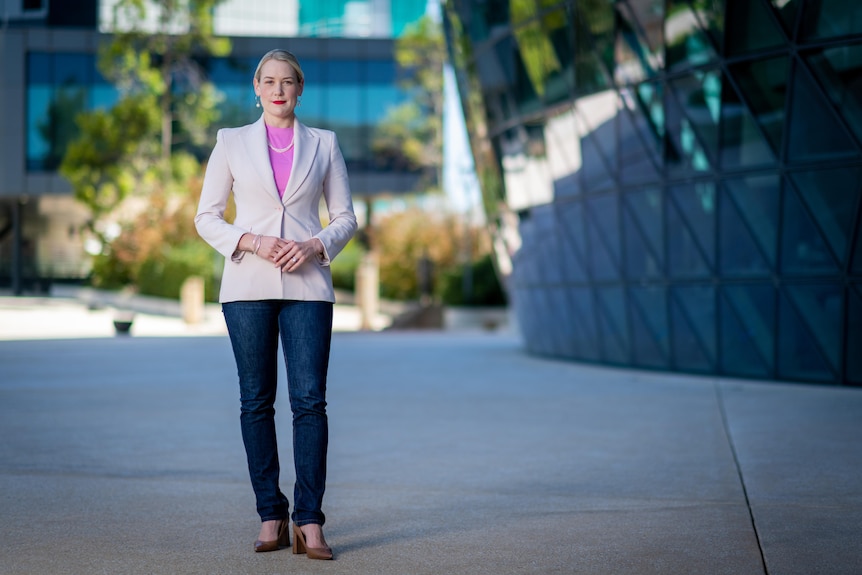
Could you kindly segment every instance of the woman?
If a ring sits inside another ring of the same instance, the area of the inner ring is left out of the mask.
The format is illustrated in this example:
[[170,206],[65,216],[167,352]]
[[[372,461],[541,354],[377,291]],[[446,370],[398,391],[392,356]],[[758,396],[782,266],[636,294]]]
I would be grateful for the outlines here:
[[[345,163],[334,132],[307,127],[297,120],[294,113],[304,88],[304,75],[296,58],[285,50],[273,50],[262,57],[252,82],[263,117],[253,124],[219,131],[207,168],[195,223],[200,236],[226,257],[220,299],[236,362],[240,387],[242,436],[262,527],[254,551],[272,551],[288,545],[288,500],[279,488],[279,465],[274,418],[278,361],[278,341],[281,336],[292,416],[295,477],[293,514],[294,551],[316,559],[332,559],[332,553],[321,533],[325,518],[321,508],[325,485],[328,436],[325,394],[331,335],[334,294],[329,264],[357,231]],[[225,222],[224,214],[231,191],[237,209],[234,223]],[[318,215],[321,195],[328,209],[329,223],[324,229]]]

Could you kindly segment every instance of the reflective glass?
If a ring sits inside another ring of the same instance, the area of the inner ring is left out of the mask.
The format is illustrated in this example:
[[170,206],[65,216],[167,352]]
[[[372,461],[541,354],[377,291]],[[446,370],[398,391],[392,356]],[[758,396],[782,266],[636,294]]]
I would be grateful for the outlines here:
[[774,175],[727,179],[724,183],[724,187],[727,192],[727,197],[725,201],[733,203],[738,215],[745,223],[748,231],[756,239],[759,250],[765,257],[769,266],[773,269],[776,264],[778,240],[779,218],[780,178]]
[[703,24],[698,13],[687,0],[668,0],[664,29],[664,34],[666,45],[666,69],[670,71],[680,67],[701,65],[715,59],[716,55],[710,35],[702,28]]
[[[586,242],[585,224],[583,217],[583,206],[581,202],[567,202],[558,205],[559,228],[564,243],[571,246],[574,255],[579,269],[586,270],[587,255],[588,253]],[[582,275],[586,276],[586,272]]]
[[834,374],[816,338],[785,291],[780,298],[778,336],[779,355],[778,364],[778,377],[809,381],[827,381],[834,378]]
[[854,44],[830,48],[807,55],[806,59],[820,84],[826,92],[832,103],[844,121],[856,135],[858,141],[862,141],[862,44]]
[[661,164],[662,136],[655,131],[646,117],[633,92],[627,88],[620,92],[618,120],[619,130],[619,173],[623,183],[635,183],[655,181],[659,178],[658,166]]
[[[542,105],[530,74],[532,69],[534,74],[538,73],[540,78],[544,71],[534,66],[541,66],[541,46],[534,49],[528,44],[528,50],[523,55],[513,36],[506,36],[494,45],[494,50],[497,56],[497,61],[508,85],[508,94],[500,94],[501,98],[505,98],[501,105],[504,120],[512,116],[512,112],[508,103],[513,97],[519,113],[526,114],[539,110]],[[528,58],[527,62],[523,61],[524,56]]]
[[[570,86],[565,71],[572,50],[566,34],[566,16],[564,11],[556,11],[541,18],[532,20],[523,25],[516,27],[513,33],[517,42],[519,58],[526,74],[520,81],[529,81],[532,89],[524,93],[535,94],[547,102],[555,102],[568,95]],[[562,62],[555,47],[560,49],[565,56]],[[552,30],[561,32],[552,37]],[[556,40],[559,46],[553,45],[552,40]]]
[[663,7],[663,0],[631,0],[627,3],[619,2],[616,7],[617,15],[617,36],[616,43],[617,63],[614,75],[617,84],[629,84],[654,76],[663,64],[663,43],[662,39]]
[[551,71],[545,81],[544,100],[547,105],[559,102],[571,97],[574,89],[573,58],[575,51],[570,23],[570,16],[564,8],[544,14],[540,19],[542,31],[547,37],[553,50],[553,55],[559,68]]
[[623,228],[626,250],[626,274],[629,279],[652,278],[656,279],[662,277],[664,264],[664,241],[663,232],[664,212],[662,195],[660,188],[645,188],[624,193]]
[[771,2],[773,9],[778,15],[788,37],[793,38],[796,26],[796,20],[800,10],[803,0],[768,0]]
[[669,139],[665,155],[666,161],[672,173],[684,173],[690,171],[707,171],[718,154],[718,131],[721,107],[721,79],[718,70],[697,71],[690,75],[669,82],[670,90],[665,100],[666,122]]
[[700,277],[710,275],[715,261],[716,195],[714,182],[699,182],[689,185],[670,187],[670,196],[672,201],[668,202],[668,221],[667,225],[669,269],[671,275],[681,277]]
[[816,224],[809,215],[793,186],[786,183],[784,188],[783,201],[783,215],[781,245],[781,270],[784,274],[803,275],[811,275],[834,274],[838,273],[839,269],[826,241],[822,236]]
[[770,277],[772,270],[770,263],[761,250],[755,237],[739,207],[733,199],[731,194],[727,193],[722,195],[722,200],[719,207],[719,265],[722,275],[727,276],[757,277],[761,276]]
[[573,55],[575,59],[575,76],[576,88],[580,94],[588,94],[608,88],[611,84],[614,67],[614,11],[612,7],[612,0],[601,0],[594,2],[576,4],[575,28],[576,48]]
[[845,357],[846,377],[848,381],[856,385],[862,385],[862,354],[855,351],[862,349],[862,284],[852,282],[848,287],[847,330],[846,350]]
[[725,20],[725,6],[726,0],[688,0],[692,6],[703,27],[710,36],[714,47],[718,47],[719,54],[723,51]]
[[725,19],[726,28],[725,43],[725,53],[729,56],[745,54],[784,45],[786,38],[766,4],[761,0],[726,0],[727,5]]
[[662,287],[635,287],[630,289],[630,295],[632,330],[632,351],[633,361],[639,365],[653,367],[665,367],[669,365],[669,355],[670,339],[667,316],[666,301],[666,290]]
[[851,157],[858,154],[858,148],[838,118],[828,102],[817,88],[806,70],[801,66],[796,66],[791,100],[792,104],[790,119],[788,125],[790,133],[788,151],[788,156],[791,161],[822,159],[834,157]]
[[790,173],[790,176],[807,208],[839,261],[843,264],[849,252],[849,244],[852,236],[856,210],[862,191],[862,169],[858,168],[838,169]]
[[671,287],[671,328],[673,336],[673,349],[674,363],[678,368],[702,371],[714,369],[717,356],[716,303],[714,287],[705,285],[680,285]]
[[[837,372],[840,368],[842,326],[844,305],[843,298],[844,286],[838,282],[831,284],[785,284],[783,292],[815,341],[818,349],[829,362],[831,368]],[[779,325],[779,334],[783,331]]]
[[574,322],[578,324],[578,328],[573,345],[577,351],[577,358],[589,360],[600,360],[599,335],[595,318],[595,307],[593,295],[590,288],[576,287],[566,289],[570,303],[570,309],[572,309]]
[[603,194],[603,195],[587,198],[585,216],[589,246],[591,276],[597,280],[613,280],[618,279],[620,275],[621,244],[619,233],[618,196],[614,194]]
[[805,5],[800,40],[809,40],[830,38],[847,35],[862,34],[862,4],[857,0],[808,0]]
[[577,103],[576,113],[577,119],[577,132],[580,138],[583,180],[586,191],[602,190],[612,186],[615,180],[616,164],[616,132],[615,128],[616,96],[611,90],[580,98]]
[[775,290],[771,285],[765,284],[724,285],[720,299],[721,341],[721,361],[723,372],[733,375],[769,377],[772,373],[775,344],[773,327],[775,320]]
[[629,337],[626,315],[625,295],[622,287],[604,287],[596,289],[597,308],[604,361],[621,364],[628,362]]

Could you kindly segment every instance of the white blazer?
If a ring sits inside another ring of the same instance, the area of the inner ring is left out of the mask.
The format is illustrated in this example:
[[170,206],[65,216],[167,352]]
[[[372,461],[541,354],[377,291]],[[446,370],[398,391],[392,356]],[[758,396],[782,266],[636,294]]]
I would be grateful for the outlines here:
[[[279,197],[269,158],[265,125],[262,116],[257,122],[242,127],[221,129],[207,166],[195,223],[199,235],[225,257],[219,302],[280,299],[335,302],[329,263],[342,250],[356,231],[357,223],[353,208],[346,167],[335,134],[331,131],[307,127],[298,121],[294,121],[294,162],[283,198]],[[235,251],[243,233],[261,234],[299,241],[319,238],[325,249],[323,258],[304,262],[297,271],[283,272],[271,262],[248,253]],[[224,214],[231,191],[236,205],[236,218],[232,224],[225,221]],[[321,195],[325,200],[329,216],[328,226],[322,227],[319,210]]]

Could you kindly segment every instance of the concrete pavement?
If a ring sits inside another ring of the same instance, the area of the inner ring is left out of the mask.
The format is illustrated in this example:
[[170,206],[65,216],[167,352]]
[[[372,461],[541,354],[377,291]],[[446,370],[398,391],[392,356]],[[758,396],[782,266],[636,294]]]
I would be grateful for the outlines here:
[[[308,573],[347,574],[754,574],[862,574],[862,390],[660,374],[587,366],[526,356],[516,336],[508,333],[423,332],[337,333],[334,337],[329,389],[331,437],[325,531],[337,557],[333,562],[310,561],[287,550],[262,555],[251,552],[258,526],[239,433],[235,371],[227,336],[152,331],[152,337],[117,337],[88,333],[83,311],[77,327],[88,339],[75,339],[73,333],[42,339],[7,334],[0,350],[0,574],[89,573],[241,574]],[[289,411],[284,393],[278,403],[284,490],[290,496],[292,479]]]

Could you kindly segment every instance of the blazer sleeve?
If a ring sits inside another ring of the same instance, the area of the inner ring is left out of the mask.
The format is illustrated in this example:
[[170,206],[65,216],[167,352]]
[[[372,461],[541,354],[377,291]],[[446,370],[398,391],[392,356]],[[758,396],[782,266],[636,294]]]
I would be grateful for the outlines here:
[[199,205],[194,222],[199,235],[210,245],[227,258],[232,258],[234,262],[241,260],[244,253],[236,249],[243,234],[252,230],[246,230],[225,221],[224,214],[234,181],[227,155],[225,137],[226,131],[223,129],[218,131],[215,146],[207,164]]
[[320,264],[326,266],[341,252],[354,234],[357,228],[357,223],[352,202],[346,165],[335,134],[333,132],[330,141],[330,157],[329,170],[324,181],[323,192],[329,217],[329,224],[315,236],[320,239],[324,247],[324,253]]

